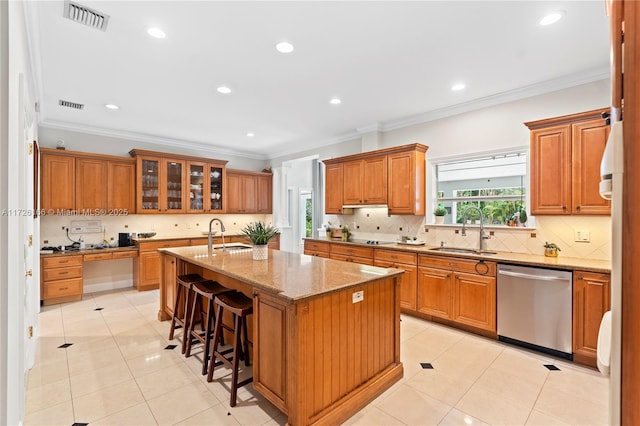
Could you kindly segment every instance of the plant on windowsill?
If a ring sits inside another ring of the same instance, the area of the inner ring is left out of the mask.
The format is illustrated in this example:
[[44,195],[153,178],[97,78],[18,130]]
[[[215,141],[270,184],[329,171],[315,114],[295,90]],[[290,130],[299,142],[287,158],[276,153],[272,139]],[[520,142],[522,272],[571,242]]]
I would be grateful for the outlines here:
[[268,259],[268,242],[273,238],[279,234],[279,229],[271,224],[267,225],[263,222],[258,221],[254,222],[251,222],[242,229],[242,233],[249,238],[254,246],[253,251],[253,260],[264,260]]
[[435,222],[436,224],[440,224],[444,223],[444,217],[447,213],[447,211],[442,205],[438,205],[438,206],[434,211],[435,218]]
[[544,246],[545,250],[544,255],[548,257],[556,257],[558,256],[558,252],[562,250],[554,243],[545,242]]

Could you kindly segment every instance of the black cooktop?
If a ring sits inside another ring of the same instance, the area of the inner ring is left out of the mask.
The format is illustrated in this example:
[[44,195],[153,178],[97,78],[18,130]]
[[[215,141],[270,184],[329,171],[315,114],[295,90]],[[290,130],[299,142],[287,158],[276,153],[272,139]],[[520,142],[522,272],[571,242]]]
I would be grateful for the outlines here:
[[358,243],[362,244],[377,245],[394,244],[394,242],[388,241],[371,240],[363,239],[350,239],[352,240],[348,240],[348,242]]

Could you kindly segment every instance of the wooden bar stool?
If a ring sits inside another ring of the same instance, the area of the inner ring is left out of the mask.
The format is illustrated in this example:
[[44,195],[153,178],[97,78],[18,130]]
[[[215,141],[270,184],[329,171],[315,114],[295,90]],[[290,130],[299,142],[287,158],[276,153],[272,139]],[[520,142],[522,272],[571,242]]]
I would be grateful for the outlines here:
[[[176,289],[175,300],[169,336],[169,340],[174,340],[174,333],[176,328],[183,328],[183,335],[181,349],[181,353],[184,354],[186,349],[190,315],[189,309],[193,292],[192,287],[194,283],[207,280],[198,274],[177,275],[176,282]],[[179,316],[179,311],[181,302],[183,306],[183,316]]]
[[[231,407],[236,406],[237,393],[237,389],[253,381],[253,377],[247,378],[238,384],[238,366],[240,359],[244,359],[245,365],[250,366],[248,346],[253,344],[248,340],[247,316],[253,313],[253,300],[238,291],[221,294],[215,297],[216,321],[212,353],[208,371],[207,381],[212,383],[215,366],[223,364],[232,369],[232,382],[230,402]],[[218,345],[221,344],[223,328],[234,333],[232,355],[230,359],[225,356],[229,351],[218,351]],[[234,326],[231,327],[223,323],[223,314],[225,309],[233,314],[234,322]]]
[[[197,282],[192,285],[193,297],[192,306],[190,310],[190,319],[187,335],[186,357],[190,357],[193,342],[195,341],[204,344],[203,364],[202,375],[207,374],[207,367],[210,351],[211,342],[214,335],[213,331],[213,327],[216,323],[214,313],[214,298],[226,292],[232,292],[234,291],[223,286],[216,281],[206,280],[208,281]],[[197,312],[200,316],[200,323],[201,331],[195,329],[195,316]],[[205,311],[201,300],[201,296],[207,300],[207,310]]]

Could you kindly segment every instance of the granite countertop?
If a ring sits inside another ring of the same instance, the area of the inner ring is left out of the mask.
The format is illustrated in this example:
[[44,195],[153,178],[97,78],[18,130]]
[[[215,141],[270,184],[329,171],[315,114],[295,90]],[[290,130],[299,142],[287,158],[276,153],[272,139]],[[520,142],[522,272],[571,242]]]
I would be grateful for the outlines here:
[[394,250],[439,256],[443,256],[476,259],[528,266],[535,266],[569,270],[582,270],[594,272],[611,273],[611,261],[565,257],[561,255],[557,257],[548,257],[541,255],[497,251],[494,255],[482,255],[462,253],[455,253],[430,250],[438,246],[424,245],[416,245],[392,244],[374,245],[352,242],[345,242],[338,240],[330,240],[322,238],[306,238],[315,241],[321,241],[342,244],[348,244],[379,249]]
[[218,251],[209,256],[205,245],[164,249],[158,251],[173,255],[185,261],[239,280],[275,294],[279,297],[292,301],[297,301],[387,277],[391,277],[402,274],[403,270],[391,268],[383,268],[357,264],[269,249],[269,260],[253,261],[251,250]]
[[41,258],[49,257],[72,256],[76,255],[95,254],[106,253],[111,252],[134,251],[138,251],[138,248],[134,246],[130,246],[128,247],[112,247],[100,249],[70,250],[65,250],[64,252],[44,253],[40,253]]

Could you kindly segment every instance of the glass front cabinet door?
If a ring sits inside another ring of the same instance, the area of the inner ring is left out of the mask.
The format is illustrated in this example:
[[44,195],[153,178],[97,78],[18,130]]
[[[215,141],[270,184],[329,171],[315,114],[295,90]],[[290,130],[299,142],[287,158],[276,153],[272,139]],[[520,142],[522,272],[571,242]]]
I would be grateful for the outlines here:
[[209,164],[207,167],[207,173],[209,180],[209,190],[207,196],[207,212],[216,213],[220,213],[224,212],[226,202],[224,198],[224,189],[225,166],[221,165]]
[[188,191],[187,212],[192,213],[205,213],[205,193],[207,177],[206,172],[206,165],[203,163],[189,162],[187,167],[188,169],[187,177],[188,183]]
[[180,160],[163,159],[164,183],[161,187],[164,191],[164,197],[162,197],[163,204],[161,207],[163,213],[180,213],[185,211],[184,173],[185,167],[185,162]]
[[137,208],[137,212],[142,213],[156,213],[160,212],[160,207],[159,203],[160,197],[160,158],[139,158],[138,162],[139,174],[140,178],[139,183],[140,187]]

